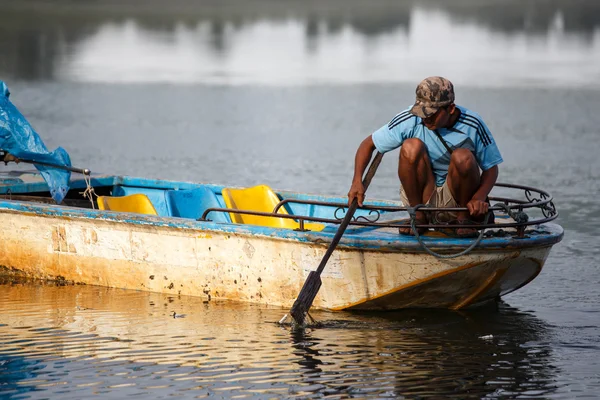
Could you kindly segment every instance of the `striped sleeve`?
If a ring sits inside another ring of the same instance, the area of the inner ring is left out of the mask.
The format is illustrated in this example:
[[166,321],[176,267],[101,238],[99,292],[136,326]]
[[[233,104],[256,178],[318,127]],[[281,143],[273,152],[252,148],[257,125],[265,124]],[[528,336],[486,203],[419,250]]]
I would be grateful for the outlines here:
[[410,136],[410,134],[416,124],[417,117],[411,114],[407,110],[397,115],[387,124],[383,126],[372,134],[372,138],[375,146],[380,153],[385,153],[400,147],[405,139]]
[[488,127],[478,115],[470,111],[461,113],[459,121],[472,128],[477,133],[473,139],[475,146],[475,155],[478,163],[482,170],[487,170],[503,162],[503,159],[492,135]]

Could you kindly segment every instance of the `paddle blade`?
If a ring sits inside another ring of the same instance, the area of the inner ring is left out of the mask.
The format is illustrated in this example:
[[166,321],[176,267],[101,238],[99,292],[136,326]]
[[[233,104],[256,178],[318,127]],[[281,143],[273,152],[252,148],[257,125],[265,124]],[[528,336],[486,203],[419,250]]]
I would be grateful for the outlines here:
[[310,308],[322,284],[320,276],[316,271],[311,271],[308,276],[299,294],[290,311],[290,314],[298,325],[303,325],[308,311]]

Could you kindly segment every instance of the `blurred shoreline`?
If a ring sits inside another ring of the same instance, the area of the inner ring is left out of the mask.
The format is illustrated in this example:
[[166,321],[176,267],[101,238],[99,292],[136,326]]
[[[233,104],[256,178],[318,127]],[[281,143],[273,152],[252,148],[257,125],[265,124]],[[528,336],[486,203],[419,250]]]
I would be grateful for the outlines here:
[[563,15],[565,31],[591,33],[600,28],[600,2],[587,0],[490,0],[486,1],[468,0],[445,1],[441,0],[406,0],[402,1],[386,0],[227,0],[168,0],[93,0],[83,1],[61,0],[1,0],[0,5],[2,25],[11,24],[12,16],[44,24],[44,18],[74,18],[82,22],[117,18],[138,18],[147,22],[174,19],[191,22],[200,19],[247,20],[262,19],[311,19],[316,18],[331,21],[340,21],[365,27],[365,32],[378,32],[377,26],[387,27],[392,21],[405,22],[414,8],[419,7],[428,11],[445,11],[458,20],[476,20],[480,24],[502,31],[524,30],[530,32],[546,31],[558,14]]
[[252,0],[240,1],[148,0],[144,1],[124,0],[51,1],[47,0],[0,0],[0,76],[6,80],[122,83],[246,84],[290,86],[304,85],[415,82],[424,76],[444,73],[462,85],[565,87],[600,87],[600,2],[556,0],[493,0],[482,2],[471,0],[442,1],[344,0]]

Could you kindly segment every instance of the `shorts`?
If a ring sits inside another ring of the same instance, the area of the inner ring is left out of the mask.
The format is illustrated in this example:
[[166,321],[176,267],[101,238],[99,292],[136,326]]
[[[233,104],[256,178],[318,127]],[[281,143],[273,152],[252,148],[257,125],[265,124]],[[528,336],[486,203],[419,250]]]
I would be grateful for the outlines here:
[[[429,199],[425,204],[427,207],[444,208],[453,208],[460,207],[454,198],[448,185],[448,181],[447,179],[441,187],[437,186]],[[440,223],[447,223],[457,219],[457,212],[441,212],[431,213],[427,213],[430,223],[442,222]],[[401,186],[400,193],[401,201],[405,207],[409,207],[410,205],[403,188]]]

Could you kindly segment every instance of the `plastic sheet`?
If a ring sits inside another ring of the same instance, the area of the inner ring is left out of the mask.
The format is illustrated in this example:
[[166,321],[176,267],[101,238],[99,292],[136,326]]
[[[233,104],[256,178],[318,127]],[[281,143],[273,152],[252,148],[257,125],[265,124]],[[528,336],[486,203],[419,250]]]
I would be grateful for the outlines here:
[[[18,158],[25,160],[42,162],[71,167],[71,162],[68,154],[61,146],[51,152],[47,149],[40,137],[25,118],[12,103],[9,99],[10,93],[6,84],[0,80],[0,148]],[[68,192],[71,172],[51,167],[34,164],[49,186],[49,190],[53,199],[60,204]]]

